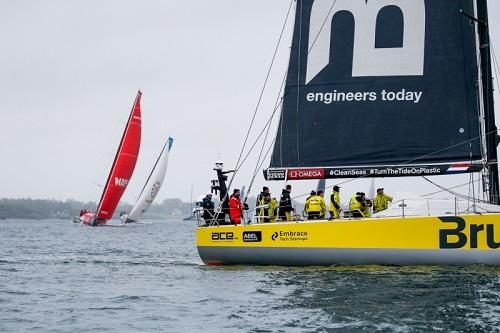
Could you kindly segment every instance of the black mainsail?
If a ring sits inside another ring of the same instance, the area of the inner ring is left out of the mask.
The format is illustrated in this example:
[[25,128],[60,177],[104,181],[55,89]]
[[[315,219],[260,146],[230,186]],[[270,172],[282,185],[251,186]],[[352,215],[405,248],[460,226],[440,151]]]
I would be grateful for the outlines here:
[[481,139],[485,129],[481,121],[478,58],[479,48],[476,29],[467,18],[460,14],[461,10],[476,14],[476,0],[297,0],[297,6],[292,46],[280,122],[269,169],[264,172],[267,180],[368,177],[417,176],[479,171],[482,167],[486,150]]

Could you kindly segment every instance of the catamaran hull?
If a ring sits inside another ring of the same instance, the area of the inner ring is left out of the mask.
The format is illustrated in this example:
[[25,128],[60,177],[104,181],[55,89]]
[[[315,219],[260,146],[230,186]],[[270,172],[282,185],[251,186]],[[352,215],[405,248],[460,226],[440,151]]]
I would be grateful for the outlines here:
[[302,222],[296,223],[278,223],[241,226],[199,227],[197,231],[197,243],[199,255],[206,265],[277,265],[296,266],[319,265],[460,265],[479,264],[500,266],[500,214],[487,214],[482,215],[406,218],[393,218],[354,220]]

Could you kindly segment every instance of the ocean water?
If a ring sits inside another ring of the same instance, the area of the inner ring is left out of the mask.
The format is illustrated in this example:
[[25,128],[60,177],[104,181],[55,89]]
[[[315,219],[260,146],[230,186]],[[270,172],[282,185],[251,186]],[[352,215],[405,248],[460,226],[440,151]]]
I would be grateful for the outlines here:
[[0,221],[0,332],[361,332],[500,332],[500,268],[480,266],[457,267],[447,266],[425,267],[381,267],[377,266],[347,267],[207,267],[202,264],[195,247],[195,221],[159,221],[122,227],[86,227],[66,221],[9,221]]

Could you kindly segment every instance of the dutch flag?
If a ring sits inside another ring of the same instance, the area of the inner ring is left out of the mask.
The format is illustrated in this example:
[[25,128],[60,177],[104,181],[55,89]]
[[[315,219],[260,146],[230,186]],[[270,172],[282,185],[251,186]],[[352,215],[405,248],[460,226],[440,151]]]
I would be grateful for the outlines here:
[[447,174],[452,173],[462,173],[468,171],[468,170],[471,166],[471,164],[469,163],[462,163],[458,164],[453,164],[448,168],[446,172]]

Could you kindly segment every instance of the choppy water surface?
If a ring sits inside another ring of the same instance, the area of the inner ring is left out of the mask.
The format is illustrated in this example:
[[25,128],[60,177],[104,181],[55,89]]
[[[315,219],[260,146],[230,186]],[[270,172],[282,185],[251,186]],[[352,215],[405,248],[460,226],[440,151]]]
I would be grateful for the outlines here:
[[324,267],[302,268],[272,267],[206,267],[200,261],[194,243],[195,222],[179,221],[163,221],[120,227],[87,227],[64,221],[0,221],[0,332],[40,331],[63,332],[149,332],[153,331],[176,332],[406,332],[500,332],[500,269],[480,266],[460,267]]

